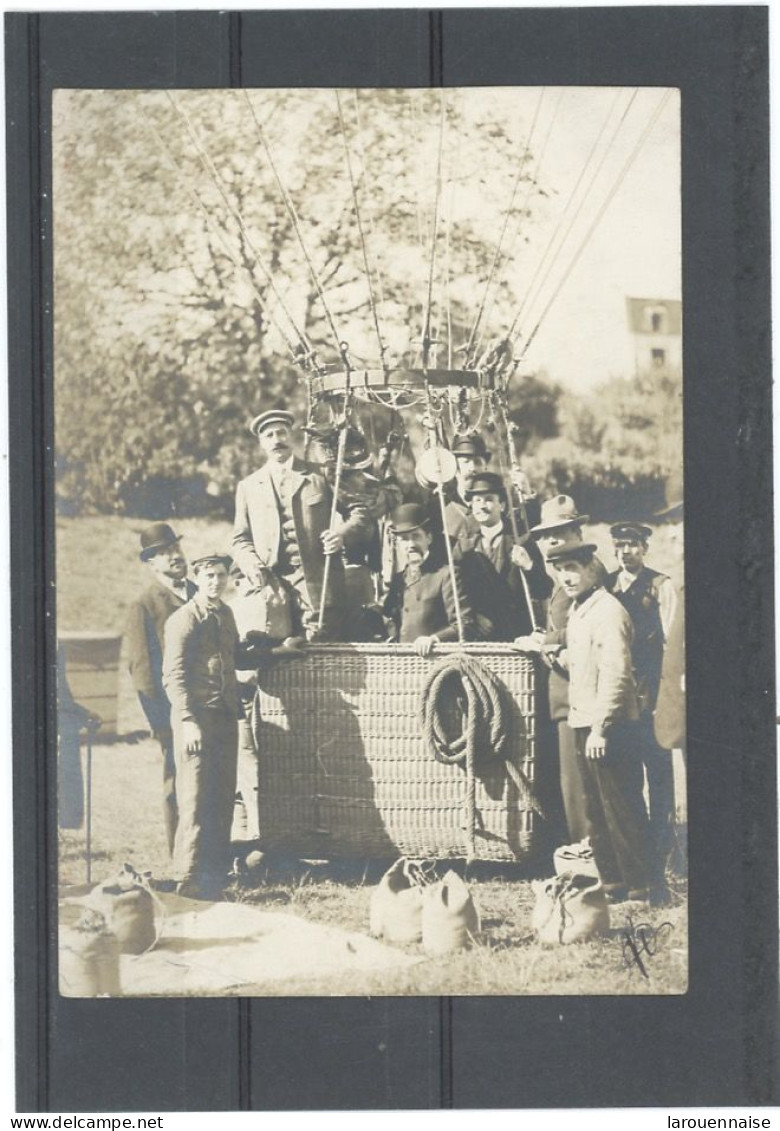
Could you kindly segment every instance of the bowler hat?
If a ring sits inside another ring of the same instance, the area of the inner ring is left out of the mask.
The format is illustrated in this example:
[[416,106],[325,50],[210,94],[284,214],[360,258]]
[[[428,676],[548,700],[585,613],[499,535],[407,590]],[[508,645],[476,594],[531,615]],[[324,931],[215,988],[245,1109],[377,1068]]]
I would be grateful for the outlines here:
[[652,535],[652,529],[638,522],[620,522],[610,526],[610,533],[613,539],[618,541],[645,542]]
[[569,496],[561,494],[544,501],[541,506],[540,523],[531,528],[530,534],[536,536],[554,528],[576,524],[581,524],[589,521],[589,516],[578,513],[573,499]]
[[426,508],[420,504],[412,503],[405,503],[395,508],[390,517],[390,526],[394,535],[408,533],[416,529],[430,527],[430,517]]
[[552,548],[546,553],[546,562],[555,562],[567,558],[578,560],[588,559],[593,557],[597,549],[596,543],[578,543],[574,544],[566,544]]
[[489,460],[490,456],[484,441],[477,433],[457,435],[454,435],[451,450],[454,455],[463,455],[481,458],[485,460]]
[[286,425],[290,428],[294,428],[295,420],[291,413],[282,409],[273,409],[262,413],[255,417],[251,422],[249,426],[250,431],[256,436],[259,436],[262,430],[269,425],[273,423],[282,423]]
[[468,502],[474,495],[497,494],[501,499],[506,499],[506,490],[500,475],[490,472],[480,472],[470,477],[463,495]]
[[143,530],[140,535],[141,550],[139,556],[142,561],[147,561],[159,550],[180,542],[180,536],[176,534],[168,524],[159,522],[152,524]]
[[202,555],[190,562],[193,572],[197,572],[199,568],[208,564],[223,564],[227,570],[230,570],[234,560],[227,554],[217,551],[213,551]]

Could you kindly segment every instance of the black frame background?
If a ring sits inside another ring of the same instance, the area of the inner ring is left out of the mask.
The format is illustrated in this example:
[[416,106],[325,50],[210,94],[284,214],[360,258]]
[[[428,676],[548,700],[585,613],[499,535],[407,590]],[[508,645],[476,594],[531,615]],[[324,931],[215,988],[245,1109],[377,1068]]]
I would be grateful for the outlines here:
[[[776,1102],[777,902],[774,701],[767,7],[694,7],[663,8],[7,14],[6,36],[15,840],[17,1109],[22,1111],[217,1110],[485,1107],[748,1105]],[[51,92],[56,87],[544,85],[676,86],[682,89],[685,416],[691,961],[689,993],[679,998],[429,998],[75,1001],[58,997],[54,977],[56,794],[52,359]]]

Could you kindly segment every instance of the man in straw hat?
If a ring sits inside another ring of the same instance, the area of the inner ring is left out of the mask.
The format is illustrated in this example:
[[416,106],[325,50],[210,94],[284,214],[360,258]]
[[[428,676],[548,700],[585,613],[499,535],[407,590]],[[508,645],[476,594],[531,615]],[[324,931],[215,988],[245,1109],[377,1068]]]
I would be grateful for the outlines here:
[[[292,435],[295,420],[290,412],[276,409],[259,414],[249,424],[265,457],[264,465],[237,485],[232,547],[238,566],[260,591],[271,582],[280,583],[290,599],[294,620],[293,633],[326,640],[338,638],[345,610],[344,575],[341,552],[345,545],[365,537],[365,520],[358,514],[331,525],[333,494],[318,467],[298,459],[294,453]],[[321,602],[324,606],[321,630],[319,624]],[[326,582],[325,562],[330,558]]]
[[585,803],[594,858],[605,888],[613,901],[648,898],[654,874],[652,844],[642,792],[642,764],[631,744],[628,724],[639,716],[631,655],[633,631],[629,614],[600,582],[594,544],[582,543],[551,548],[547,557],[572,604],[566,628],[566,646],[555,662],[569,674],[569,724],[574,733],[576,752],[585,787]]
[[515,544],[507,516],[507,493],[500,476],[491,472],[479,472],[471,477],[464,494],[477,530],[463,530],[456,543],[463,581],[474,614],[478,635],[485,640],[509,641],[522,634],[531,632],[534,624],[529,601],[543,602],[549,595],[551,586],[539,548],[532,542],[526,545]]
[[644,767],[648,790],[650,823],[659,864],[664,865],[671,848],[675,810],[673,768],[670,751],[661,747],[655,737],[653,716],[656,706],[661,678],[665,642],[668,637],[676,602],[675,588],[669,577],[647,566],[644,561],[653,529],[639,522],[625,521],[611,525],[610,532],[619,568],[608,576],[607,588],[621,603],[631,618],[634,629],[632,655],[639,702],[639,718],[634,726],[634,742]]
[[394,624],[396,640],[401,643],[411,643],[419,655],[428,656],[437,644],[459,640],[459,624],[465,640],[473,636],[473,615],[461,583],[457,565],[450,569],[443,537],[435,534],[427,509],[419,504],[409,503],[397,507],[392,513],[390,523],[392,534],[398,546],[402,569],[393,576],[385,602],[385,612]]
[[240,710],[236,673],[237,659],[243,667],[257,666],[250,647],[242,656],[233,612],[221,599],[228,582],[231,557],[215,551],[199,557],[191,563],[198,587],[195,597],[171,615],[165,625],[163,680],[171,705],[180,818],[175,839],[174,868],[180,894],[199,899],[216,898],[224,885],[229,864],[230,835],[236,790],[237,726]]
[[124,640],[125,655],[137,695],[150,727],[161,748],[163,769],[163,817],[169,853],[173,853],[178,814],[175,780],[175,767],[170,719],[170,703],[163,687],[162,672],[164,627],[169,616],[193,596],[196,586],[187,579],[187,562],[181,550],[180,537],[167,523],[157,522],[144,529],[140,536],[140,557],[150,576],[150,583],[140,596],[132,602],[128,611]]

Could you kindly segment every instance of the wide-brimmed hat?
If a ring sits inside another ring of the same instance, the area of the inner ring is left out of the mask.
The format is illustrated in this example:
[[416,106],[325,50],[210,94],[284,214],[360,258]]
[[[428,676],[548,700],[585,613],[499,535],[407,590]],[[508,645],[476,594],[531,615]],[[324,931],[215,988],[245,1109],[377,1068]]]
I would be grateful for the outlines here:
[[541,506],[540,522],[531,529],[530,533],[535,536],[555,528],[576,524],[582,524],[589,521],[590,515],[578,514],[576,505],[571,497],[561,494],[544,501]]
[[567,544],[550,549],[546,556],[546,562],[555,562],[565,558],[572,558],[576,560],[586,559],[592,557],[595,553],[598,547],[593,543],[578,543],[574,544]]
[[395,508],[390,517],[390,527],[393,534],[404,534],[420,528],[430,528],[430,515],[424,506],[414,503],[405,503]]
[[293,429],[295,422],[295,417],[289,412],[282,409],[273,409],[262,413],[255,417],[249,425],[249,429],[255,436],[259,436],[262,430],[269,425],[273,423],[282,423]]
[[151,525],[143,530],[140,535],[141,550],[139,556],[142,561],[147,561],[159,550],[174,545],[180,541],[181,536],[175,533],[168,523],[157,522]]
[[213,551],[201,555],[195,559],[190,563],[192,568],[193,572],[197,572],[200,567],[210,564],[222,564],[229,571],[233,563],[233,559],[230,555],[217,551]]
[[642,542],[646,542],[652,534],[652,529],[646,525],[636,522],[620,522],[610,526],[610,534],[614,540],[619,541]]
[[476,495],[491,494],[496,494],[502,499],[506,499],[506,488],[500,476],[492,472],[479,472],[470,477],[464,492],[464,496],[467,501]]
[[453,439],[450,449],[455,456],[464,455],[481,458],[485,460],[490,460],[490,454],[482,437],[475,433],[471,434],[460,435],[456,434]]

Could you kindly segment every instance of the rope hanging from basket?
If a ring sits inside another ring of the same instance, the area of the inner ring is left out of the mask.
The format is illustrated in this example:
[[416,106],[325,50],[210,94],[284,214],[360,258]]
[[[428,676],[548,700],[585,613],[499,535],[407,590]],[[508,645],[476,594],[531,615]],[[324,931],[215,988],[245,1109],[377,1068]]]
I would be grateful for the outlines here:
[[[456,653],[441,659],[429,672],[421,691],[419,717],[425,742],[436,760],[447,765],[464,765],[466,772],[466,854],[468,861],[475,859],[476,795],[475,763],[487,755],[504,758],[507,773],[518,791],[524,805],[544,816],[543,810],[534,795],[532,786],[511,759],[508,747],[512,720],[511,709],[501,683],[495,674],[473,656]],[[455,688],[455,697],[466,704],[462,714],[462,732],[456,737],[448,737],[445,727],[445,714],[449,688]]]

